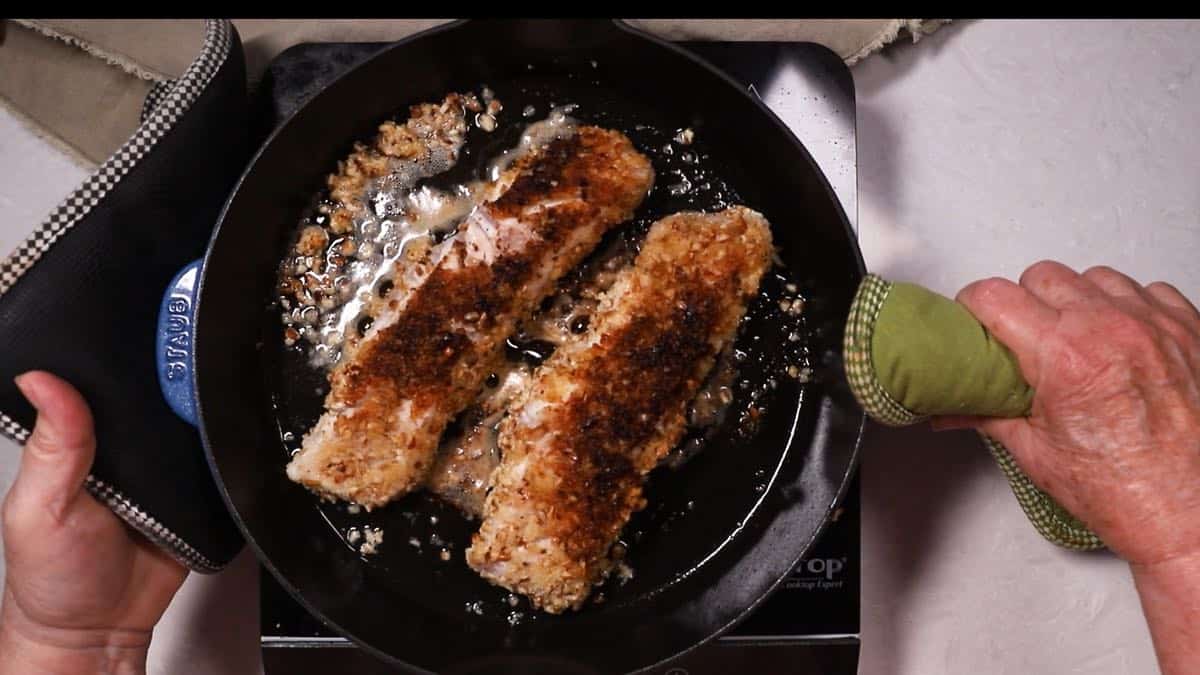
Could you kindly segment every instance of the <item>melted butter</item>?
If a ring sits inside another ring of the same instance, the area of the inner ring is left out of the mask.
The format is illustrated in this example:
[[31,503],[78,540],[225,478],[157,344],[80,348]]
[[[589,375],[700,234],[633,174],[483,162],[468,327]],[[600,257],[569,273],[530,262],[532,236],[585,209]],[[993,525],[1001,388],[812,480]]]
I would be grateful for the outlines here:
[[566,105],[552,108],[546,119],[530,124],[522,134],[516,147],[503,152],[490,163],[487,173],[488,181],[498,182],[506,169],[518,158],[536,148],[541,147],[557,139],[568,137],[576,132],[579,123],[569,115],[578,107],[573,105]]
[[[302,256],[296,259],[291,270],[303,270],[311,287],[327,293],[319,302],[305,304],[296,299],[290,314],[284,314],[284,323],[294,332],[293,343],[303,334],[311,364],[321,369],[333,366],[367,334],[373,322],[372,308],[384,295],[404,293],[420,284],[460,234],[460,227],[482,203],[496,198],[508,186],[502,182],[512,162],[554,140],[576,133],[578,123],[568,115],[575,106],[553,107],[546,119],[527,125],[516,145],[488,162],[484,180],[477,180],[441,189],[418,183],[452,168],[457,162],[463,139],[432,144],[428,155],[419,160],[394,160],[389,166],[390,174],[370,182],[359,199],[348,207],[354,213],[353,232],[342,238],[330,238],[324,270],[308,270],[313,263]],[[388,293],[378,292],[386,281],[392,290]]]
[[689,406],[688,415],[689,425],[695,428],[701,428],[719,425],[723,422],[725,413],[733,400],[733,392],[734,380],[737,373],[731,345],[727,345],[718,357],[716,364],[698,393]]
[[[433,246],[433,234],[453,229],[477,207],[482,188],[480,183],[451,193],[426,186],[410,191],[400,197],[405,206],[400,216],[393,220],[386,220],[371,228],[368,223],[357,224],[359,248],[364,241],[374,245],[377,251],[365,259],[360,258],[352,270],[351,284],[355,289],[352,296],[333,312],[329,312],[320,329],[323,344],[336,347],[344,341],[366,336],[356,328],[364,318],[369,317],[372,304],[381,295],[378,291],[383,281],[390,280],[393,288],[402,293],[420,283],[436,263],[436,256],[448,249],[448,242]],[[317,359],[318,365],[328,365],[339,357],[330,352]],[[378,232],[373,238],[370,232]]]
[[443,445],[439,459],[430,478],[429,489],[458,508],[469,518],[477,519],[481,517],[491,475],[500,462],[498,442],[498,425],[503,415],[497,414],[488,418],[477,427],[459,436],[452,437]]
[[516,397],[528,387],[532,370],[524,363],[508,363],[502,374],[495,373],[497,386],[484,389],[472,406],[459,417],[465,428],[459,433],[452,433],[443,438],[427,488],[460,509],[467,517],[477,519],[481,517],[492,473],[499,464],[501,455],[498,441],[499,427],[509,406]]

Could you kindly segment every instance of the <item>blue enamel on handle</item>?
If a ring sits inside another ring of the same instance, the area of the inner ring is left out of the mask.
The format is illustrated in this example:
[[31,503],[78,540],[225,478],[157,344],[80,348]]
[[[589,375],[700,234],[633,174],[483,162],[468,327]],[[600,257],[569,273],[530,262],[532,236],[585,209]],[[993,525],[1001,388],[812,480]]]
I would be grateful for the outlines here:
[[195,299],[202,261],[196,260],[186,266],[174,277],[164,293],[160,309],[156,334],[156,357],[159,383],[163,395],[170,408],[183,420],[194,426],[198,424],[192,368],[193,360]]

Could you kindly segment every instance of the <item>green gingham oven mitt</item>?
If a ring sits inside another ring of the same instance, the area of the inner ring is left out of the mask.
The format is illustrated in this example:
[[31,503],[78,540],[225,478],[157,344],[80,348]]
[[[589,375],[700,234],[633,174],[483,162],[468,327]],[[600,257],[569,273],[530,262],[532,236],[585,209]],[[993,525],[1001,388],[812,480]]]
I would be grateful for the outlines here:
[[[862,281],[851,307],[845,333],[845,368],[850,388],[867,413],[878,422],[894,427],[914,424],[935,415],[972,415],[1012,417],[1028,415],[1034,392],[1022,377],[1014,355],[988,333],[963,305],[914,284],[890,282],[870,274]],[[1016,499],[1038,532],[1055,544],[1075,550],[1093,550],[1104,546],[1102,541],[1021,472],[1006,447],[984,435],[984,442],[1011,484]]]

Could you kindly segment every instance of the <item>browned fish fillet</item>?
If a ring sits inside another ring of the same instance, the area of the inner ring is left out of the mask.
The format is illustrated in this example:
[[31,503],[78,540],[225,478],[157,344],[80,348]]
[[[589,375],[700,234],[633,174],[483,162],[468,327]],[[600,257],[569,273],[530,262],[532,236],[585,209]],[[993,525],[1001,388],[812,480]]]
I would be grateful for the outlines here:
[[492,476],[492,490],[485,501],[484,520],[467,553],[468,564],[491,582],[529,597],[536,607],[555,613],[580,606],[613,565],[608,552],[632,513],[643,507],[643,478],[678,441],[685,430],[686,405],[693,399],[723,346],[730,340],[773,255],[769,225],[760,214],[740,206],[714,214],[680,213],[661,220],[652,227],[633,267],[624,271],[605,298],[586,340],[564,345],[537,371],[526,395],[515,402],[500,429],[501,464]]
[[287,468],[288,477],[325,496],[350,500],[369,508],[380,506],[420,485],[431,467],[440,435],[456,413],[469,404],[502,357],[502,343],[522,317],[528,316],[564,273],[580,262],[609,228],[630,218],[654,181],[650,162],[619,132],[583,126],[574,133],[556,139],[516,160],[495,184],[494,196],[472,212],[453,237],[432,253],[429,273],[404,289],[397,286],[354,351],[332,371],[324,413]]
[[[444,436],[426,486],[429,491],[455,506],[470,519],[481,519],[490,477],[501,460],[497,440],[499,424],[512,402],[528,388],[531,366],[527,363],[510,361],[496,373],[495,386],[483,389],[476,401],[460,415],[461,433],[451,433]],[[621,270],[632,265],[636,250],[633,241],[622,236],[559,281],[557,293],[542,304],[532,317],[522,323],[515,344],[535,341],[541,350],[547,344],[559,349],[565,343],[586,339],[584,332],[601,299],[616,280]]]

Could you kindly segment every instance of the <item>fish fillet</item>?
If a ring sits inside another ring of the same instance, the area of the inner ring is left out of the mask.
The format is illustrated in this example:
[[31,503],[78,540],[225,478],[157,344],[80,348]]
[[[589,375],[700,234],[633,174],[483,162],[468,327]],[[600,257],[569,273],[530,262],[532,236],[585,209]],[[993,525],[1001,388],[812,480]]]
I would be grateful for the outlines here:
[[552,613],[579,607],[614,565],[608,553],[631,514],[644,506],[643,478],[679,440],[685,431],[687,404],[694,398],[723,346],[732,339],[773,253],[769,225],[760,214],[740,206],[712,214],[679,213],[653,224],[633,266],[623,271],[604,299],[587,339],[562,346],[535,374],[530,389],[514,403],[500,429],[501,462],[492,477],[492,489],[485,502],[483,522],[467,552],[468,564],[491,582],[529,597],[535,606]]
[[420,485],[433,463],[440,435],[455,415],[471,402],[503,356],[503,342],[521,318],[530,314],[564,274],[583,259],[608,229],[630,218],[653,183],[653,168],[622,133],[593,127],[582,127],[517,159],[492,186],[493,194],[466,218],[454,237],[439,245],[431,255],[428,273],[402,288],[398,282],[359,344],[332,372],[324,412],[286,469],[289,478],[326,497],[345,499],[369,508],[380,506]]
[[[510,351],[508,363],[496,375],[495,387],[484,388],[477,399],[460,417],[462,432],[444,436],[426,486],[429,491],[458,508],[465,516],[473,520],[481,520],[491,475],[501,460],[497,439],[499,425],[514,400],[527,390],[532,369],[529,362],[514,362]],[[530,319],[521,324],[520,333],[526,340],[517,340],[516,345],[535,340],[539,351],[544,352],[546,345],[556,349],[567,343],[585,339],[586,328],[601,299],[614,282],[622,269],[632,265],[637,247],[631,238],[620,237],[560,280],[557,293],[544,302]]]

